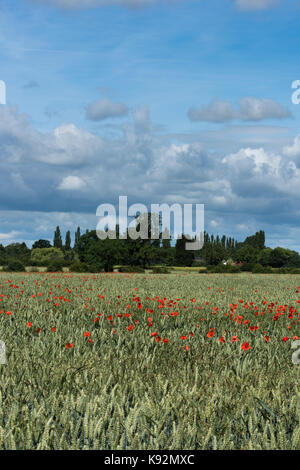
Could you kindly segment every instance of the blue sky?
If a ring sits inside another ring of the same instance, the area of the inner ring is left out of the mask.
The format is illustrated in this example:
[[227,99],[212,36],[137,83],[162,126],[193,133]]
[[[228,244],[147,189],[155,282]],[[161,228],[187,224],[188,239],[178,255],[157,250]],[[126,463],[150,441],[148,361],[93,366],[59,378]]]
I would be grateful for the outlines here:
[[0,105],[0,244],[26,240],[29,247],[38,238],[52,239],[55,226],[59,224],[62,230],[94,229],[97,223],[96,210],[100,203],[117,203],[119,195],[127,195],[130,203],[193,203],[205,204],[205,229],[210,233],[226,234],[241,240],[258,230],[266,230],[267,246],[284,246],[300,251],[299,205],[300,199],[300,106],[292,103],[292,82],[300,78],[299,36],[300,2],[295,0],[78,0],[12,0],[0,3],[0,80],[6,81],[7,103]]

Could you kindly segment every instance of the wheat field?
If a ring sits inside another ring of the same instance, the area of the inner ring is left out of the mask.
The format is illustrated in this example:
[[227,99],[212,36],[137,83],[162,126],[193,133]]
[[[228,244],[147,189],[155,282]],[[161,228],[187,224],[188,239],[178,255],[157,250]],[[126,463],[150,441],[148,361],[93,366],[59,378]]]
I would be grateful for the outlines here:
[[0,364],[0,449],[79,449],[128,450],[281,449],[300,449],[300,415],[299,364],[294,359],[292,345],[299,337],[300,275],[207,274],[179,272],[167,275],[103,273],[98,274],[0,273],[0,340],[4,341],[6,350],[6,364]]

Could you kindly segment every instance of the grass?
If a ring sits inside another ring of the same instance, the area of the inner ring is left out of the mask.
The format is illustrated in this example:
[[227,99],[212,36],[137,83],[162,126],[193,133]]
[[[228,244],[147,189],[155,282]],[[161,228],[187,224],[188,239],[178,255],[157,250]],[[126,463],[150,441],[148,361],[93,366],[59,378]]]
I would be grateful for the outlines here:
[[[104,273],[83,275],[42,273],[0,274],[0,337],[6,344],[7,365],[0,365],[0,449],[145,449],[149,450],[184,449],[300,449],[299,365],[293,363],[291,343],[299,334],[299,306],[300,279],[299,275],[203,274],[186,272],[165,275]],[[246,343],[250,349],[244,350],[240,347]]]

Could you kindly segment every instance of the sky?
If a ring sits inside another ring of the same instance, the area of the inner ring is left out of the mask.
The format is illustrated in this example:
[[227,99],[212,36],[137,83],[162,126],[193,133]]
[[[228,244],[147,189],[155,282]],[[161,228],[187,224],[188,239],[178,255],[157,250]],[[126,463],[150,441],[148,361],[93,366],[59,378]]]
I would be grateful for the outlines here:
[[150,208],[151,204],[205,204],[205,230],[209,233],[231,236],[240,241],[260,230],[266,231],[266,246],[281,246],[300,251],[300,105],[292,102],[293,82],[300,79],[300,0],[0,0],[0,79],[6,84],[6,102],[0,105],[0,243],[26,242],[29,247],[39,238],[53,240],[54,228],[59,225],[63,234],[70,229],[73,241],[76,228],[94,230],[97,224],[96,210],[100,204],[109,203],[118,208],[118,196],[128,196],[128,204],[141,203]]

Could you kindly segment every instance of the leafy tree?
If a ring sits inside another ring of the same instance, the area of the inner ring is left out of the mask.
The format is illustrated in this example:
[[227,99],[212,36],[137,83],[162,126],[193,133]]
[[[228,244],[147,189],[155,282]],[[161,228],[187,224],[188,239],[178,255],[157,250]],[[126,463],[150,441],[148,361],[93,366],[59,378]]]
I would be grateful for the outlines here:
[[55,232],[54,231],[54,236],[53,247],[61,249],[62,247],[62,241],[61,232],[59,226],[57,226]]
[[81,236],[78,245],[77,249],[80,261],[89,265],[99,267],[99,272],[103,265],[105,271],[108,272],[113,270],[113,266],[119,262],[121,256],[120,247],[120,240],[116,239],[117,240],[109,239],[101,240],[99,239],[95,230],[88,232]]
[[260,251],[258,258],[259,263],[263,266],[268,266],[270,265],[272,249],[267,247]]
[[178,238],[176,242],[175,251],[175,264],[178,266],[192,266],[194,259],[194,254],[192,250],[186,250],[186,246],[185,248],[186,243],[192,241],[189,239],[184,235],[182,235],[182,239]]
[[249,245],[258,250],[261,250],[265,248],[265,232],[263,231],[258,231],[260,232],[256,232],[255,235],[247,237],[244,242],[244,245]]
[[50,248],[36,248],[32,250],[31,255],[31,263],[36,266],[47,266],[55,261],[59,261],[60,263],[64,264],[64,254],[62,250],[58,248],[52,247]]
[[65,244],[64,249],[67,250],[71,250],[71,238],[70,231],[67,231],[66,233]]
[[241,244],[243,245],[237,250],[236,257],[237,261],[247,263],[255,263],[257,259],[258,254],[256,249],[253,246],[245,244]]
[[24,242],[22,243],[14,243],[10,244],[5,247],[5,251],[8,260],[13,259],[18,259],[22,264],[26,265],[29,263],[31,250],[30,252],[30,250]]
[[8,265],[5,269],[6,271],[11,272],[25,272],[25,268],[22,262],[18,260],[11,260]]
[[32,249],[41,248],[41,249],[44,248],[49,248],[51,247],[51,243],[47,240],[41,239],[33,243],[32,248]]
[[0,265],[5,265],[7,262],[7,255],[4,247],[1,243],[0,246]]
[[74,249],[76,252],[77,250],[78,242],[79,242],[81,234],[80,236],[80,227],[78,227],[75,233]]
[[279,268],[284,266],[291,265],[295,266],[296,265],[292,262],[298,261],[299,255],[294,251],[280,247],[277,247],[271,252],[270,257],[270,265],[273,267],[279,267]]

